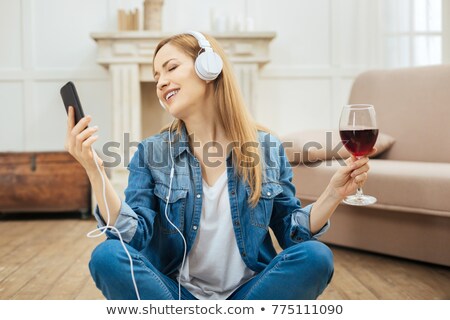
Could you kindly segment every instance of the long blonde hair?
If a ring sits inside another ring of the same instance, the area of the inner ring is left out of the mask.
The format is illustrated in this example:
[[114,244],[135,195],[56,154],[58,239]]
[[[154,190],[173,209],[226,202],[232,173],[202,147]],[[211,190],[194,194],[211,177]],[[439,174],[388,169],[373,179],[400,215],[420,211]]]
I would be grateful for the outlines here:
[[[258,203],[261,193],[263,177],[263,169],[264,159],[261,152],[258,136],[258,130],[270,132],[268,129],[256,123],[248,111],[234,75],[232,71],[232,67],[225,54],[224,51],[215,39],[209,35],[203,34],[210,43],[214,51],[219,54],[223,61],[223,69],[221,73],[214,81],[214,94],[216,106],[218,107],[218,117],[229,139],[233,142],[238,142],[238,146],[233,149],[233,165],[238,176],[243,178],[249,185],[251,192],[248,202],[253,207]],[[154,57],[164,45],[170,43],[183,51],[195,61],[200,49],[198,42],[194,37],[188,34],[179,34],[162,40],[157,46],[155,50]],[[181,126],[184,124],[182,120],[176,119],[172,127],[175,132],[181,132]],[[256,161],[249,161],[249,154],[259,157]],[[168,131],[170,125],[165,125],[160,132]]]

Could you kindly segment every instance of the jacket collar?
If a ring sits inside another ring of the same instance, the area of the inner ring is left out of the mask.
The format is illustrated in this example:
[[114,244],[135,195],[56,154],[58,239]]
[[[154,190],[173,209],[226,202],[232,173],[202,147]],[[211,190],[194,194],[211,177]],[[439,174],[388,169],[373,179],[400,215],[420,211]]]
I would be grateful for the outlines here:
[[181,131],[176,134],[175,135],[171,134],[172,138],[172,153],[174,157],[178,157],[181,153],[185,151],[189,151],[189,141],[187,131],[185,126],[183,122],[181,126]]

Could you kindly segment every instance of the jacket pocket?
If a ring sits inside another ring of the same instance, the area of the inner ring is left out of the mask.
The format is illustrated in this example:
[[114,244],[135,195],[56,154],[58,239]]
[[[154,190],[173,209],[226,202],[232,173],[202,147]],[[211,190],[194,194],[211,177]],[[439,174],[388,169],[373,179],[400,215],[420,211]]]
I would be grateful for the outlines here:
[[[155,183],[154,194],[158,197],[159,201],[159,215],[157,215],[156,220],[159,220],[161,226],[162,232],[167,234],[178,233],[177,228],[182,232],[184,228],[185,212],[187,199],[187,195],[188,191],[184,189],[171,189],[170,196],[169,195],[169,187],[164,184],[160,183]],[[167,206],[167,214],[170,221],[166,219],[166,204]]]
[[[272,213],[274,198],[282,192],[283,190],[280,184],[272,182],[264,183],[263,182],[262,186],[260,199],[257,205],[253,208],[250,207],[250,221],[252,225],[268,230]],[[250,196],[250,189],[251,188],[247,187],[247,192],[249,198]]]

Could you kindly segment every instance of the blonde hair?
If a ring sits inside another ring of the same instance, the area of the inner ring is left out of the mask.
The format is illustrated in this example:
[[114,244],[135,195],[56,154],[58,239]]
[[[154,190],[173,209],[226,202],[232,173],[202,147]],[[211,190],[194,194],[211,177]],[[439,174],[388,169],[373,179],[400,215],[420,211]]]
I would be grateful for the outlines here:
[[[234,149],[232,162],[237,175],[243,178],[249,185],[251,192],[248,202],[253,208],[258,203],[261,193],[263,177],[263,170],[264,158],[259,147],[258,130],[270,132],[268,129],[254,122],[246,106],[233,72],[232,67],[225,54],[224,51],[215,39],[207,34],[203,34],[210,43],[214,51],[219,54],[223,61],[223,69],[221,73],[213,82],[214,88],[214,95],[220,122],[231,141],[240,143]],[[179,34],[162,40],[157,46],[155,50],[154,57],[163,46],[169,43],[182,50],[195,61],[200,49],[198,42],[194,37],[188,34]],[[182,120],[176,119],[172,128],[176,132],[181,132],[181,126],[184,124]],[[249,154],[258,156],[259,161],[249,161]],[[168,131],[170,125],[165,125],[160,132]]]

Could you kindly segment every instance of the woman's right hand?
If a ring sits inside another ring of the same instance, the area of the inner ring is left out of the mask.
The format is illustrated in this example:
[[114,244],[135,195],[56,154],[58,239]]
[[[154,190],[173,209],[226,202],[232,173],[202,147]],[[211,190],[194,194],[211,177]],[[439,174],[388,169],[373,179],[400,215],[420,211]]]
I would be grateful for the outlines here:
[[[67,132],[64,147],[66,151],[67,151],[84,167],[88,174],[92,172],[97,172],[97,168],[94,162],[94,155],[91,149],[91,145],[98,139],[98,136],[92,136],[98,130],[98,126],[87,128],[88,125],[92,120],[90,115],[84,117],[75,125],[74,107],[69,107],[67,125]],[[96,157],[97,163],[101,166],[103,166],[103,161],[98,157]]]

